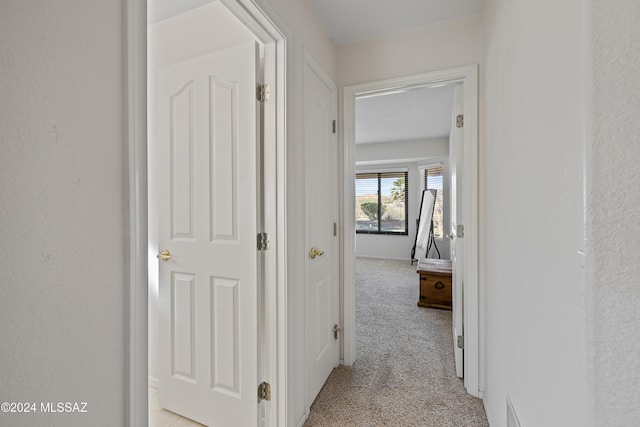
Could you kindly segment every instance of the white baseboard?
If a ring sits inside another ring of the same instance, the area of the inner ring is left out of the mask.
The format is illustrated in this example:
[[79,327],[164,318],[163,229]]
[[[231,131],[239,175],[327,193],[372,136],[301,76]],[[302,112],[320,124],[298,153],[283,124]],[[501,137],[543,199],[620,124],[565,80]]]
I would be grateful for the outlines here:
[[481,399],[487,419],[489,426],[495,425],[495,423],[493,423],[493,419],[491,416],[486,399],[483,392]]
[[148,379],[148,385],[153,388],[158,389],[159,385],[159,380],[156,378],[149,376]]
[[360,255],[356,255],[356,258],[372,259],[379,260],[387,260],[400,261],[404,261],[411,262],[411,258],[404,258],[384,257],[378,256]]
[[507,395],[506,403],[507,409],[506,414],[507,412],[507,427],[521,427],[521,426],[509,395]]
[[308,417],[310,410],[310,409],[303,414],[299,421],[297,425],[297,427],[302,427],[308,418]]

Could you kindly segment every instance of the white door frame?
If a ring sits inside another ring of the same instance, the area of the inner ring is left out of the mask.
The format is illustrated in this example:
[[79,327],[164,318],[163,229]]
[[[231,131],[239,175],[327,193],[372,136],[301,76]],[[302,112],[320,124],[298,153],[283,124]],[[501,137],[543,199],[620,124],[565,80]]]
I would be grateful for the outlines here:
[[464,267],[466,280],[464,292],[464,384],[469,394],[481,397],[480,370],[480,332],[478,262],[478,66],[474,64],[457,68],[348,86],[344,86],[344,93],[343,192],[343,259],[344,344],[343,364],[352,365],[356,358],[355,343],[355,227],[355,183],[353,178],[355,173],[355,101],[357,96],[369,93],[381,93],[418,86],[435,86],[452,83],[462,83],[464,87],[464,147],[465,169],[463,185],[465,210],[465,216],[462,223],[465,227],[465,255]]
[[[265,221],[264,230],[270,235],[270,247],[265,258],[265,338],[268,351],[264,378],[272,385],[272,399],[267,405],[265,424],[269,426],[284,426],[286,422],[287,351],[286,318],[287,296],[286,269],[286,94],[286,40],[289,33],[269,5],[262,0],[219,0],[265,44],[265,80],[271,84],[271,102],[265,105],[264,118],[265,125],[264,174],[265,178],[264,197]],[[128,174],[127,178],[128,210],[128,285],[129,336],[127,362],[127,378],[126,417],[128,427],[148,426],[148,279],[147,262],[148,258],[147,153],[147,13],[146,0],[126,0],[127,51],[127,126]]]

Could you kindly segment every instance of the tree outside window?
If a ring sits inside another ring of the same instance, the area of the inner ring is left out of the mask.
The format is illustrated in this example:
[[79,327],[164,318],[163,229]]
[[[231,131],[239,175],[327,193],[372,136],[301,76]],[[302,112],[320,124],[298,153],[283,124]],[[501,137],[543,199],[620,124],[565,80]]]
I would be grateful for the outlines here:
[[386,172],[382,173],[362,173],[356,174],[356,232],[374,234],[395,234],[408,235],[408,221],[406,203],[408,191],[407,186],[408,176],[407,172]]

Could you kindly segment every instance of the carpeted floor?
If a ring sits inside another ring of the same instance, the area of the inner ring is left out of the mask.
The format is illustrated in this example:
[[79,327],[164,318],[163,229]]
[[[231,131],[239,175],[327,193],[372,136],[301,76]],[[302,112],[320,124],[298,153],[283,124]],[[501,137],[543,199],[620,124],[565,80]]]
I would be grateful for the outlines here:
[[468,426],[488,426],[481,401],[467,394],[460,379],[456,377],[453,356],[451,312],[418,307],[419,280],[414,267],[408,262],[365,259],[357,259],[356,278],[357,360],[353,367],[341,366],[334,370],[313,405],[305,427],[394,426],[400,427],[417,426],[457,427]]

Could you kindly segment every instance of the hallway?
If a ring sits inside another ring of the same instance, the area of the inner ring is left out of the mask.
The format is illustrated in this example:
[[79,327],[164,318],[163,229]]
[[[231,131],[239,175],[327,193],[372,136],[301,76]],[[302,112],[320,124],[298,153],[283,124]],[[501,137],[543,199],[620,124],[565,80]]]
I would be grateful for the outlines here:
[[481,401],[467,394],[460,379],[456,377],[453,356],[451,324],[451,312],[417,307],[418,295],[418,275],[408,261],[393,261],[358,258],[356,268],[357,362],[351,367],[341,366],[334,370],[313,405],[305,427],[390,426],[436,426],[441,427],[488,426]]

